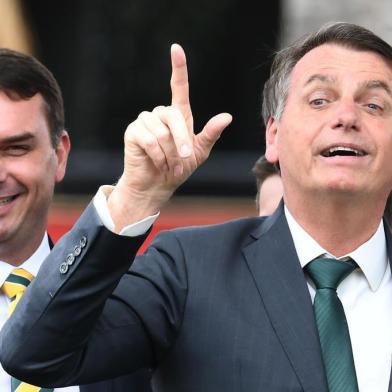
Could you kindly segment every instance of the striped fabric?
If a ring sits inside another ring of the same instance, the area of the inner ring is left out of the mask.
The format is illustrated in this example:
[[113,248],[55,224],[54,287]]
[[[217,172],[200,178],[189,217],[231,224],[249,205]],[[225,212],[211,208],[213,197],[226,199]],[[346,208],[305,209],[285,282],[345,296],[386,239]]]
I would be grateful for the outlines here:
[[[8,309],[8,314],[11,315],[18,303],[27,287],[30,283],[34,277],[34,276],[27,271],[21,268],[15,268],[7,278],[1,288],[5,295],[10,299],[10,303]],[[25,383],[14,378],[11,378],[11,392],[52,392],[53,389],[42,388]]]

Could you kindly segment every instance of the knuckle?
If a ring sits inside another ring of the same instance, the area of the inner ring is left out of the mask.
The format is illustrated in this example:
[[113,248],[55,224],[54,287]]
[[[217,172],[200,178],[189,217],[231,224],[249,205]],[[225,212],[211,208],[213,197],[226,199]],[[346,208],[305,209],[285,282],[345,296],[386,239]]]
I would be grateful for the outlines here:
[[165,155],[161,152],[160,152],[155,155],[155,161],[158,166],[162,166],[166,165],[166,159]]
[[158,146],[157,140],[153,137],[149,136],[145,136],[144,139],[144,143],[143,143],[146,149],[153,149]]
[[178,116],[182,114],[181,113],[179,109],[175,106],[169,106],[168,109],[169,113],[173,116],[178,117]]
[[167,160],[169,167],[174,168],[175,166],[182,165],[182,163],[180,159],[176,156],[170,155],[172,156],[167,157]]
[[136,133],[136,129],[138,129],[138,120],[136,120],[134,121],[128,125],[125,131],[124,136],[124,140],[129,140],[133,138],[135,133]]
[[171,134],[169,130],[165,127],[159,127],[156,131],[157,138],[162,142],[164,143],[168,143],[171,139]]
[[151,112],[146,111],[142,111],[138,116],[138,119],[143,120],[145,120],[151,118]]
[[166,107],[162,105],[158,105],[160,106],[155,107],[152,112],[154,113],[158,113],[156,114],[160,113],[165,110]]
[[136,123],[139,121],[137,120],[134,121],[129,124],[128,125],[126,129],[126,133],[127,131],[128,133],[133,131],[134,128]]
[[170,86],[172,90],[177,88],[179,84],[178,81],[178,77],[177,77],[173,75],[172,75],[170,79]]

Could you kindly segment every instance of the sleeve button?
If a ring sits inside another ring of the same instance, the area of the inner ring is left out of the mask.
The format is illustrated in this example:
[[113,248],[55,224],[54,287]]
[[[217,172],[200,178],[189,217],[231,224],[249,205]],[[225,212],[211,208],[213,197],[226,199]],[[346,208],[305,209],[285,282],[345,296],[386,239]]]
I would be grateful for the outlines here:
[[66,257],[66,264],[68,265],[72,265],[74,263],[75,259],[75,257],[73,253],[69,253]]
[[74,253],[73,251],[74,256],[79,256],[81,253],[81,246],[78,245],[74,247]]
[[84,248],[86,246],[87,242],[87,238],[86,236],[82,236],[80,240],[80,244],[81,248]]
[[61,264],[59,269],[61,274],[63,274],[67,273],[68,269],[68,264],[65,262],[64,262]]

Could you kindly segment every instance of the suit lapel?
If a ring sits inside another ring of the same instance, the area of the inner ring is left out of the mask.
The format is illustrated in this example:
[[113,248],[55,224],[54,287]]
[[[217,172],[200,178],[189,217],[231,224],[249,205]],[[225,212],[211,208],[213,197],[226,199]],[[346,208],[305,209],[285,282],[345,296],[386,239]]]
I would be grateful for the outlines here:
[[327,392],[327,387],[317,330],[316,328],[311,300],[304,275],[299,262],[283,210],[282,204],[277,212],[266,220],[252,236],[257,239],[242,250],[274,329],[292,365],[305,392]]
[[48,237],[48,241],[50,249],[51,251],[54,246],[54,244],[49,234],[48,235],[47,239]]
[[[392,242],[391,229],[389,225],[385,219],[384,220],[384,224],[386,240],[387,252],[390,265],[391,270],[392,268]],[[388,391],[388,392],[392,392],[392,370],[391,368],[390,377]]]

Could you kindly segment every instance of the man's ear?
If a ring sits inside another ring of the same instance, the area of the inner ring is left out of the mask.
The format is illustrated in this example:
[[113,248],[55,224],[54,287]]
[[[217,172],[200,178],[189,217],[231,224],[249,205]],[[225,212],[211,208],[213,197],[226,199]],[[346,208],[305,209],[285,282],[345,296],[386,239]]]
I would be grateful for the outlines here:
[[58,144],[55,149],[57,160],[57,167],[55,181],[59,183],[63,179],[65,174],[68,157],[70,151],[71,145],[69,135],[64,129],[60,135]]
[[265,137],[266,139],[266,149],[265,156],[268,161],[273,164],[278,163],[279,159],[278,152],[278,122],[272,117],[270,117],[267,124]]

